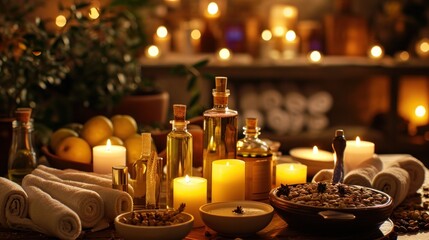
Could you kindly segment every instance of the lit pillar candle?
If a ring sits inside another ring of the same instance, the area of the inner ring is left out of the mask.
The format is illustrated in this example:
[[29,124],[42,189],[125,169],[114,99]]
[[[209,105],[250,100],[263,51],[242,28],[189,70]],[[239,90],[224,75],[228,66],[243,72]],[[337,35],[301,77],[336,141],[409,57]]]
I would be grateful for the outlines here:
[[158,27],[155,35],[154,36],[154,43],[159,49],[161,55],[164,55],[169,53],[170,52],[171,36],[165,26],[162,26]]
[[126,165],[126,148],[122,146],[110,144],[112,143],[108,139],[106,145],[101,145],[93,147],[93,171],[97,173],[105,174],[112,173],[112,166]]
[[283,57],[286,59],[291,59],[296,57],[298,52],[299,43],[299,39],[296,35],[296,33],[292,30],[288,30],[290,31],[287,31],[284,38],[283,47]]
[[173,180],[173,196],[174,202],[173,204],[175,209],[178,209],[181,203],[186,203],[185,211],[189,213],[194,216],[194,227],[200,227],[204,225],[199,213],[199,207],[207,203],[207,181],[205,178],[197,177],[189,177],[187,174],[186,177],[178,177]]
[[276,165],[276,186],[280,186],[280,184],[293,184],[306,183],[307,181],[307,166],[302,164],[294,163],[284,163]]
[[365,141],[361,141],[359,137],[358,138],[357,136],[355,141],[348,140],[346,144],[346,148],[344,154],[344,167],[345,173],[357,168],[364,161],[373,157],[374,154],[375,144],[371,142]]
[[236,201],[245,199],[245,162],[241,160],[233,159],[224,159],[222,160],[217,160],[212,162],[212,193],[211,197],[213,202]]

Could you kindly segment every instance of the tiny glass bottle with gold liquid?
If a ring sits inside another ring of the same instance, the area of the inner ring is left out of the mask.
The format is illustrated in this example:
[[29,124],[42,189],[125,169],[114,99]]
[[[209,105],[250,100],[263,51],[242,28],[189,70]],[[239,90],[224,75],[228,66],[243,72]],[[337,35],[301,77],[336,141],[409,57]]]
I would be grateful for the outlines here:
[[167,208],[174,208],[173,189],[173,181],[175,177],[192,176],[193,146],[193,136],[187,131],[187,126],[189,122],[185,120],[186,114],[186,105],[178,104],[173,104],[174,120],[170,121],[172,125],[172,131],[167,136],[166,159],[167,157],[167,174],[166,178],[167,182],[166,201]]
[[261,129],[257,125],[257,118],[246,118],[246,127],[243,127],[245,137],[237,141],[237,158],[245,161],[245,200],[260,200],[267,199],[271,189],[272,167],[272,153],[267,143],[258,138]]
[[32,108],[20,108],[15,111],[16,120],[13,121],[12,125],[13,129],[12,142],[11,147],[9,152],[8,167],[8,178],[16,183],[21,184],[22,180],[24,176],[30,173],[35,169],[37,165],[37,161],[35,149],[33,145],[33,124],[31,120],[31,116]]
[[146,200],[145,195],[146,197],[146,186],[147,170],[148,166],[147,165],[149,160],[151,156],[152,148],[151,143],[152,145],[151,133],[141,133],[142,149],[140,157],[135,161],[131,165],[130,172],[130,177],[129,182],[134,189],[134,195],[133,202],[136,207],[141,208],[145,208]]
[[227,88],[227,78],[219,76],[215,78],[215,88],[212,92],[214,105],[212,109],[206,110],[203,114],[204,118],[203,137],[203,177],[207,179],[208,196],[211,196],[212,172],[212,163],[214,160],[225,159],[232,159],[236,158],[236,147],[238,135],[238,112],[228,108],[228,98],[231,92]]

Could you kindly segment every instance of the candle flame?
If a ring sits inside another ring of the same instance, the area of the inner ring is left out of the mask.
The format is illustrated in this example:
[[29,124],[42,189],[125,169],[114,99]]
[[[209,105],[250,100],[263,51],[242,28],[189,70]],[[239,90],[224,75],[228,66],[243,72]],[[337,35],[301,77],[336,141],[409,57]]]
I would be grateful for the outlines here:
[[288,30],[290,31],[287,31],[285,35],[285,39],[289,42],[291,42],[295,40],[296,38],[296,33],[292,30]]
[[159,26],[156,31],[157,36],[160,38],[166,38],[168,34],[168,31],[166,27],[164,26]]
[[294,171],[294,164],[291,164],[289,168],[289,170]]
[[230,164],[228,160],[226,163],[226,166],[229,166]]
[[106,143],[106,151],[110,151],[111,149],[111,144],[112,146],[111,141],[109,138]]
[[272,35],[271,31],[266,29],[267,30],[264,30],[261,34],[261,38],[265,41],[270,41],[272,39]]
[[420,105],[416,107],[415,111],[415,115],[418,117],[424,117],[426,113],[426,108],[422,105]]
[[356,145],[360,145],[361,140],[359,136],[357,136],[356,139]]
[[223,49],[219,50],[218,54],[219,58],[223,60],[227,60],[231,57],[231,53],[229,49],[225,48],[221,48]]
[[188,183],[190,182],[190,178],[187,174],[185,177],[185,182]]
[[315,146],[313,148],[313,153],[314,155],[318,154],[318,148],[319,147]]
[[215,2],[210,2],[207,7],[207,12],[211,15],[217,15],[219,11],[219,8],[217,3]]

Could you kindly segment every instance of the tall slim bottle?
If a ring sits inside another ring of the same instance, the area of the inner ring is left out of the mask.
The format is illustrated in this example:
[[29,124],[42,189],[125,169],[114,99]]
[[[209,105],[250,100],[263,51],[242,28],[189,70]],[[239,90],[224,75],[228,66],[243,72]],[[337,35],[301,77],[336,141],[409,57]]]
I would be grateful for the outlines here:
[[130,171],[130,176],[129,183],[133,186],[134,190],[134,196],[133,201],[135,206],[142,208],[145,208],[146,200],[145,195],[146,197],[146,183],[148,164],[149,158],[151,157],[152,147],[151,145],[152,141],[151,137],[151,133],[141,133],[142,145],[142,150],[139,159],[132,163]]
[[245,137],[237,141],[237,158],[245,161],[245,200],[260,200],[267,199],[271,190],[272,164],[272,153],[267,143],[258,138],[261,129],[257,125],[257,118],[246,118],[246,127],[243,127]]
[[174,120],[170,121],[172,125],[172,131],[167,136],[166,159],[167,157],[167,174],[166,181],[167,179],[166,204],[167,208],[174,208],[173,189],[173,182],[174,178],[189,175],[187,176],[192,176],[193,144],[193,136],[187,131],[187,126],[189,122],[185,120],[186,116],[186,105],[178,104],[173,104]]
[[21,184],[22,180],[24,176],[32,172],[37,165],[37,161],[35,149],[33,145],[33,124],[31,120],[31,116],[32,108],[20,108],[15,111],[16,120],[13,121],[12,126],[13,130],[12,141],[11,147],[9,152],[8,167],[8,178],[16,183]]
[[214,105],[212,109],[206,110],[203,114],[204,118],[203,155],[203,177],[207,179],[208,196],[211,196],[212,172],[212,161],[220,159],[231,159],[236,158],[236,148],[238,133],[238,112],[228,108],[228,98],[231,92],[227,88],[227,78],[219,76],[215,78],[215,88],[212,92]]

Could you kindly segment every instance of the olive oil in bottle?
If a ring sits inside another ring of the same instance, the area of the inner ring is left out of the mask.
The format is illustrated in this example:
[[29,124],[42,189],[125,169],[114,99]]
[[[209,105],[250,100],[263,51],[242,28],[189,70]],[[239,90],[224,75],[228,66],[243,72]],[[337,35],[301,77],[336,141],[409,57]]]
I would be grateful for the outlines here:
[[238,112],[228,108],[228,98],[231,92],[227,88],[227,77],[216,77],[215,82],[215,88],[212,92],[214,105],[212,109],[207,110],[203,113],[204,119],[203,154],[203,177],[207,179],[208,196],[211,196],[212,172],[212,161],[220,159],[231,159],[236,158],[236,148],[238,133]]
[[261,129],[257,125],[257,118],[246,118],[246,127],[243,127],[245,137],[237,141],[237,158],[245,161],[245,200],[260,200],[267,199],[271,189],[272,167],[272,153],[267,143],[258,138]]
[[16,119],[12,122],[13,131],[12,142],[9,154],[8,165],[8,178],[16,183],[21,184],[22,180],[26,175],[30,173],[35,169],[37,165],[37,161],[36,154],[33,144],[33,124],[31,120],[31,116],[32,108],[20,108],[15,111]]
[[172,125],[172,131],[167,136],[166,159],[167,157],[167,174],[166,178],[167,182],[166,201],[167,208],[174,208],[173,189],[173,182],[174,178],[189,175],[187,176],[192,176],[193,144],[193,136],[187,131],[187,126],[189,122],[185,120],[186,114],[186,105],[178,104],[173,104],[174,120],[170,121]]

